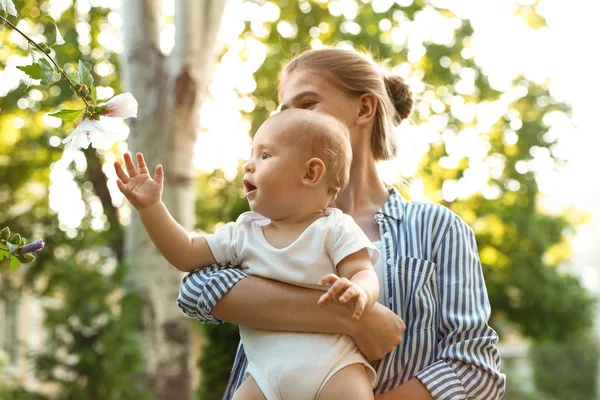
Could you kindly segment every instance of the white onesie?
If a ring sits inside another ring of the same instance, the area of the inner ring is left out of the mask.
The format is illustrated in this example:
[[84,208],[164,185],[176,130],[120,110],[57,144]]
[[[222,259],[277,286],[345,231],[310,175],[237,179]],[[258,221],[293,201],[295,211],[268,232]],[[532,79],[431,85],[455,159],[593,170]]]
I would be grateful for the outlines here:
[[[205,236],[217,262],[226,262],[239,265],[250,274],[309,288],[327,291],[326,287],[317,285],[318,281],[327,274],[337,273],[336,265],[347,256],[367,247],[372,263],[377,261],[379,253],[352,218],[333,208],[327,208],[327,216],[316,220],[289,246],[279,249],[272,246],[264,236],[261,226],[268,225],[270,220],[254,212],[247,212],[239,216],[236,222],[230,222],[214,234]],[[246,373],[254,378],[267,400],[316,399],[327,381],[337,372],[348,365],[359,363],[364,365],[373,385],[376,377],[375,371],[360,352],[351,338],[347,335],[272,331],[260,330],[240,326],[240,335],[249,362]]]

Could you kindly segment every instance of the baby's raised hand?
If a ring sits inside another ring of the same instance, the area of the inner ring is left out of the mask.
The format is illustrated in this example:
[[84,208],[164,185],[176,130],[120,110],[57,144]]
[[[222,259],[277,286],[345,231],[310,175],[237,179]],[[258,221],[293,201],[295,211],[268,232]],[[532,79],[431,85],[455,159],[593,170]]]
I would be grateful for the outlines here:
[[163,168],[160,164],[156,166],[154,179],[150,176],[142,154],[137,152],[137,158],[139,171],[135,166],[129,153],[124,153],[124,159],[127,172],[126,174],[118,160],[114,165],[118,177],[117,184],[119,189],[137,210],[141,210],[161,201],[164,176]]
[[354,309],[353,318],[357,320],[361,317],[364,311],[368,298],[366,291],[360,286],[346,278],[340,277],[334,274],[328,274],[319,281],[318,285],[330,285],[328,291],[320,297],[317,304],[320,308],[326,306],[328,303],[337,302],[341,304],[346,304],[350,302],[354,302]]

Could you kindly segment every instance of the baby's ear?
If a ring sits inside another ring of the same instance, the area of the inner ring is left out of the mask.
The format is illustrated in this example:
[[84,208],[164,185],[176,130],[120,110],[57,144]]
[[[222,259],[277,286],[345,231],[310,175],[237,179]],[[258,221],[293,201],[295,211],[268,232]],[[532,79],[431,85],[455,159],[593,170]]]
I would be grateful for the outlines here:
[[302,179],[303,184],[308,187],[315,187],[323,180],[326,168],[323,162],[320,158],[312,158],[305,163],[305,171],[304,176]]

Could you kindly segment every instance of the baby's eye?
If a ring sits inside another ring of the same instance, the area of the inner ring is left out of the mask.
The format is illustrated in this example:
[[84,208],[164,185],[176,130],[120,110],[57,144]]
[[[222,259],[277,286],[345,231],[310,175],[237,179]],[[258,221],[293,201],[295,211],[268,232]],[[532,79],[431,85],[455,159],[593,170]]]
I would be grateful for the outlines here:
[[271,156],[268,153],[264,152],[261,154],[261,159],[264,160],[268,158],[269,157]]
[[302,107],[305,109],[307,109],[315,105],[316,103],[313,101],[307,101],[309,100],[302,102]]

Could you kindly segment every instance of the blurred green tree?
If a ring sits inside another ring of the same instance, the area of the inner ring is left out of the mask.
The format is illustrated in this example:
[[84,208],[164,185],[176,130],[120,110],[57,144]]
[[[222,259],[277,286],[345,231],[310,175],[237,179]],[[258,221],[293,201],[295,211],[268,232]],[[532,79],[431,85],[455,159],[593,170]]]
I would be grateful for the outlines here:
[[[0,223],[31,237],[44,237],[47,247],[31,265],[4,275],[9,266],[5,260],[0,265],[0,281],[5,289],[17,290],[45,305],[44,327],[47,339],[39,353],[31,354],[36,376],[44,382],[54,383],[53,397],[61,399],[113,399],[150,398],[139,378],[143,371],[142,351],[136,337],[141,306],[138,298],[126,284],[123,260],[122,230],[119,223],[117,208],[112,203],[102,166],[106,153],[88,151],[68,162],[59,162],[64,150],[57,146],[74,125],[68,123],[58,126],[44,114],[57,110],[58,106],[78,102],[65,80],[56,81],[48,87],[30,87],[15,66],[27,64],[28,48],[23,39],[4,26],[0,26],[0,206],[4,210],[0,215]],[[89,7],[68,2],[62,10],[58,25],[67,42],[54,49],[59,64],[69,73],[74,71],[78,58],[97,67],[92,71],[103,99],[120,90],[120,82],[115,72],[118,68],[118,53],[100,43],[99,34],[107,30],[108,17],[118,17],[115,11],[105,7]],[[80,197],[83,216],[79,227],[70,227],[57,215],[56,190],[49,185],[52,172],[73,177],[75,198]],[[42,22],[41,16],[50,10],[50,1],[14,0],[19,16],[12,21],[40,42],[47,42],[55,32]],[[11,389],[10,398],[43,398],[38,395]]]

